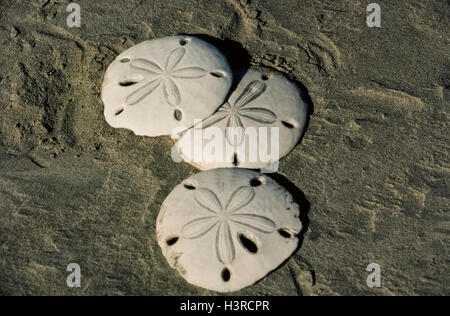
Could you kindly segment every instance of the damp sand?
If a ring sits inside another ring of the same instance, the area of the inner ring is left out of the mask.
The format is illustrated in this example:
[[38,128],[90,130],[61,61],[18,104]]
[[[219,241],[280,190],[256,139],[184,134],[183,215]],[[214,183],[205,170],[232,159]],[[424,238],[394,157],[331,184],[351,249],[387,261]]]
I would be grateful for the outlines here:
[[[24,1],[2,0],[0,8],[0,294],[121,295],[211,295],[215,293],[188,284],[168,265],[157,244],[155,231],[157,214],[163,200],[178,183],[197,172],[192,166],[171,161],[170,150],[173,144],[169,137],[149,138],[136,136],[128,130],[112,128],[105,122],[100,94],[103,77],[107,67],[122,51],[145,40],[178,34],[198,35],[218,46],[235,66],[279,71],[303,86],[308,91],[314,111],[302,142],[280,163],[277,178],[296,193],[308,223],[299,250],[281,267],[256,284],[232,294],[250,295],[450,295],[448,266],[449,220],[449,65],[448,37],[449,9],[447,1],[379,1],[382,9],[382,28],[366,27],[366,1],[268,1],[264,0],[192,1],[78,1],[81,7],[81,28],[69,28],[66,24],[68,1]],[[381,266],[382,287],[371,289],[366,284],[366,268],[372,262]],[[67,288],[68,263],[78,263],[82,270],[81,289]]]

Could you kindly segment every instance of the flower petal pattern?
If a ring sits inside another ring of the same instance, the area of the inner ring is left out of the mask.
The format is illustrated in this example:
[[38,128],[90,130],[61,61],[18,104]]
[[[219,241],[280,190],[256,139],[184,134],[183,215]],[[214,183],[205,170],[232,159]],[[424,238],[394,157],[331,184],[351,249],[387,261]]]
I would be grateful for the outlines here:
[[188,67],[176,70],[172,71],[172,76],[178,78],[187,79],[200,78],[206,75],[207,73],[208,72],[204,69],[199,67]]
[[267,124],[271,124],[275,122],[277,119],[277,117],[275,113],[267,109],[261,108],[243,108],[239,110],[239,114],[244,117],[250,119],[259,123]]
[[126,99],[126,103],[129,105],[134,105],[140,102],[146,97],[158,88],[162,81],[160,77],[155,79],[144,85],[130,94]]
[[179,69],[175,69],[184,57],[186,50],[182,46],[171,51],[165,61],[165,65],[164,69],[155,62],[142,58],[138,58],[131,61],[131,67],[140,70],[148,72],[158,76],[157,81],[152,81],[152,84],[149,84],[147,88],[140,88],[128,96],[129,104],[135,104],[140,102],[153,91],[162,83],[163,85],[163,94],[167,103],[173,106],[178,106],[181,101],[181,95],[178,86],[172,78],[185,79],[195,79],[200,78],[206,75],[207,71],[200,67],[187,67]]
[[251,81],[247,86],[238,98],[235,103],[235,107],[237,108],[241,108],[254,100],[264,93],[267,87],[268,86],[264,83],[260,81]]
[[236,213],[252,202],[255,197],[255,191],[252,187],[247,185],[238,187],[230,196],[224,209],[216,194],[211,189],[201,188],[195,189],[194,194],[194,200],[202,207],[214,215],[201,217],[193,220],[184,225],[182,229],[182,237],[189,239],[200,238],[216,227],[218,226],[216,234],[215,248],[217,257],[219,261],[225,264],[229,264],[233,262],[236,252],[232,234],[231,233],[231,223],[235,223],[258,231],[264,233],[271,233],[276,229],[276,225],[274,221],[264,216],[247,213]]
[[181,101],[181,97],[178,86],[175,83],[171,78],[166,78],[164,81],[164,96],[166,100],[170,105],[175,106],[179,105],[180,101]]
[[214,114],[202,122],[202,128],[204,129],[216,124],[224,119],[229,116],[229,114],[228,112],[219,110],[219,111]]
[[204,188],[200,188],[194,191],[194,198],[197,203],[204,208],[209,211],[216,214],[220,212],[222,212],[223,209],[221,204],[216,194],[212,191],[208,189]]
[[241,209],[247,205],[254,199],[255,195],[254,189],[252,187],[248,186],[241,186],[233,192],[226,206],[226,211],[229,215]]
[[231,110],[232,107],[230,103],[228,102],[227,102],[218,110],[221,111],[227,111]]
[[141,70],[143,70],[157,75],[161,75],[164,71],[159,65],[152,61],[146,59],[140,58],[138,58],[131,61],[131,67]]
[[270,110],[263,108],[256,107],[250,108],[246,108],[245,106],[263,94],[267,88],[266,84],[258,80],[254,80],[248,84],[232,106],[228,101],[213,115],[202,122],[202,128],[205,129],[218,123],[224,119],[228,118],[225,131],[227,142],[232,146],[240,146],[244,140],[245,132],[245,127],[242,121],[241,117],[263,124],[273,124],[277,119],[276,114]]
[[229,225],[227,222],[220,222],[219,227],[216,239],[216,250],[217,256],[220,262],[227,264],[231,263],[234,259],[235,255],[235,250],[233,242]]
[[182,229],[182,233],[183,237],[189,239],[193,239],[198,238],[203,236],[211,230],[217,223],[217,221],[215,217],[211,216],[207,217],[204,217],[196,219],[187,223]]
[[[291,194],[271,177],[248,169],[218,168],[200,173],[182,181],[169,195],[161,206],[161,210],[156,221],[156,235],[163,254],[171,266],[177,270],[191,284],[227,294],[253,284],[282,265],[299,247],[299,234],[303,227],[300,218],[300,207],[294,200]],[[202,190],[203,194],[214,193],[223,205],[222,211],[214,214],[205,209],[194,200],[194,193],[198,190]],[[256,185],[255,179],[260,181],[261,185]]]
[[183,47],[179,47],[170,52],[169,56],[167,57],[165,65],[165,72],[170,74],[179,63],[185,54],[185,50]]
[[232,221],[243,225],[257,230],[264,233],[269,233],[273,232],[276,228],[276,224],[273,221],[266,217],[253,214],[233,214],[232,218],[231,219]]
[[242,142],[244,138],[245,133],[244,132],[244,126],[239,116],[235,114],[233,114],[229,116],[226,129],[225,132],[228,143],[233,146],[236,145],[240,145]]

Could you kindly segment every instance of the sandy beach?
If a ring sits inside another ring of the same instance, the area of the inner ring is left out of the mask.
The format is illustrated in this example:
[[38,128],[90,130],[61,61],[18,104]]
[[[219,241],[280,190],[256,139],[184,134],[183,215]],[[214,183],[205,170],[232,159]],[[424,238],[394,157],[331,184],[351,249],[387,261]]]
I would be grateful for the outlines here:
[[[217,46],[236,69],[247,68],[279,72],[299,85],[307,93],[312,112],[304,137],[291,153],[282,159],[275,179],[293,193],[300,206],[305,227],[298,250],[291,258],[259,282],[229,295],[276,295],[297,296],[354,295],[450,295],[449,239],[450,151],[450,52],[449,47],[450,5],[446,0],[377,1],[382,8],[381,27],[369,28],[366,23],[368,1],[270,0],[171,0],[77,1],[81,9],[81,27],[67,27],[68,1],[43,0],[35,1],[1,0],[0,9],[0,295],[214,295],[218,293],[190,285],[167,263],[156,241],[155,224],[162,202],[176,185],[200,171],[186,163],[175,163],[171,157],[172,140],[169,136],[157,137],[137,136],[127,129],[114,129],[105,122],[100,94],[104,75],[109,64],[123,51],[143,41],[179,34],[197,36]],[[82,288],[69,288],[66,283],[68,263],[81,265]],[[381,288],[368,288],[366,267],[374,262],[381,267]]]

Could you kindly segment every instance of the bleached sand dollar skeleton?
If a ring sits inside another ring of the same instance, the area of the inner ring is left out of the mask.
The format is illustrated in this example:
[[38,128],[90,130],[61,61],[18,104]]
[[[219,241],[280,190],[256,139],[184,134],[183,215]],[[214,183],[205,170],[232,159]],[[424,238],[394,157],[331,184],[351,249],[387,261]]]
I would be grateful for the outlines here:
[[227,167],[237,167],[255,169],[265,167],[270,165],[289,153],[298,142],[304,130],[308,120],[309,110],[301,91],[296,85],[283,77],[275,75],[265,76],[258,72],[250,70],[243,78],[226,103],[214,114],[179,137],[175,148],[178,155],[185,161],[203,170]]
[[190,283],[208,289],[220,292],[227,292],[239,290],[256,282],[275,269],[295,251],[298,245],[297,234],[301,231],[302,225],[299,219],[299,207],[293,200],[291,194],[270,178],[262,174],[249,170],[228,168],[201,172],[182,182],[171,192],[162,205],[157,221],[157,238],[163,253],[170,265],[176,269]]
[[105,105],[104,114],[107,122],[113,127],[131,129],[135,134],[149,136],[170,135],[177,128],[194,126],[194,119],[203,119],[213,114],[224,101],[229,90],[233,79],[230,67],[225,57],[212,45],[195,37],[187,36],[175,36],[154,40],[146,41],[128,49],[117,57],[107,69],[102,88],[102,99]]

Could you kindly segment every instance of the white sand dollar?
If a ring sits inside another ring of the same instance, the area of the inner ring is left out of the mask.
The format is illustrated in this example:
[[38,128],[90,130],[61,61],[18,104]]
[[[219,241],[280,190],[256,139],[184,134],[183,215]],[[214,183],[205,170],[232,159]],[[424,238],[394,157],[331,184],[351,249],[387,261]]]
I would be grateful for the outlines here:
[[283,77],[275,75],[265,76],[258,72],[250,70],[243,78],[228,100],[216,113],[185,133],[178,141],[176,147],[177,152],[183,160],[203,170],[226,167],[261,168],[272,164],[290,152],[298,142],[304,130],[308,120],[309,110],[300,89],[293,83]]
[[171,192],[164,202],[157,220],[157,238],[163,253],[171,266],[177,269],[182,276],[191,284],[219,292],[235,291],[255,283],[276,268],[294,252],[298,245],[297,235],[302,227],[299,217],[299,207],[293,200],[292,195],[269,177],[250,170],[229,168],[212,170],[199,173],[184,181]]
[[170,135],[175,128],[194,126],[194,119],[203,119],[211,115],[222,104],[230,88],[233,79],[231,70],[225,57],[212,45],[195,37],[185,36],[175,36],[154,40],[146,41],[128,49],[117,57],[107,69],[102,88],[102,99],[105,105],[104,114],[107,122],[113,127],[131,129],[135,134],[149,136]]

